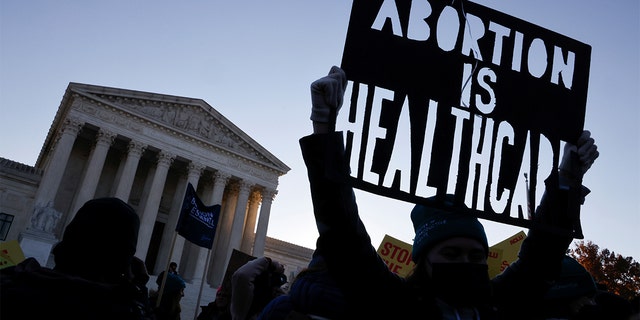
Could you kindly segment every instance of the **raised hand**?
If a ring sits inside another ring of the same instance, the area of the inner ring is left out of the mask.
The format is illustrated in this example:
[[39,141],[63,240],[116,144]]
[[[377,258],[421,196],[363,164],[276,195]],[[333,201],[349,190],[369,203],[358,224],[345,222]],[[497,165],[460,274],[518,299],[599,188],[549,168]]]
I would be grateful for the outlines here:
[[[591,138],[591,134],[589,130],[584,130],[578,140],[576,145],[565,143],[563,157],[559,167],[561,175],[567,177],[581,180],[583,176],[590,168],[599,156],[599,152],[593,138]],[[575,160],[571,158],[575,156]]]
[[315,81],[311,85],[311,91],[312,109],[310,119],[315,123],[319,123],[335,125],[337,115],[342,105],[347,82],[346,75],[342,69],[334,65],[330,70],[329,74]]

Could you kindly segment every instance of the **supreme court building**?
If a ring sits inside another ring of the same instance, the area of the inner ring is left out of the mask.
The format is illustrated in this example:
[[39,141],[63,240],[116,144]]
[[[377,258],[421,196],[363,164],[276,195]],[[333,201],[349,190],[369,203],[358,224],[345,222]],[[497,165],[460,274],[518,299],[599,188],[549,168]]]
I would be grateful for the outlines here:
[[[84,84],[69,83],[34,167],[0,158],[0,236],[2,241],[18,240],[26,256],[34,257],[44,265],[52,266],[51,249],[61,238],[63,230],[86,200],[99,197],[118,197],[134,207],[141,219],[136,255],[146,262],[150,274],[157,274],[164,269],[168,260],[178,262],[181,274],[188,282],[205,276],[208,284],[215,287],[220,285],[233,248],[254,256],[270,256],[286,264],[289,277],[304,268],[310,259],[312,250],[266,237],[271,207],[276,195],[279,178],[291,169],[204,101],[197,99]],[[174,233],[187,183],[191,183],[205,205],[221,204],[221,214],[212,251],[193,245]]]

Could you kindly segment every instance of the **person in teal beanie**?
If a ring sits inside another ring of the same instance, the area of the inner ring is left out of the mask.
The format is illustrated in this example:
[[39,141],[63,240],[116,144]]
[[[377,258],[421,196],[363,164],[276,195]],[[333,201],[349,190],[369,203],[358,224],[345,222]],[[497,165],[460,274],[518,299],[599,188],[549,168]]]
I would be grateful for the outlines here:
[[[186,287],[186,283],[179,275],[172,273],[166,273],[166,283],[158,292],[154,292],[151,296],[151,301],[155,309],[156,320],[180,320],[181,307],[180,302],[184,294],[184,290]],[[160,302],[157,301],[160,296]]]
[[[423,254],[427,252],[436,244],[444,240],[455,237],[463,237],[475,239],[481,244],[484,250],[484,254],[488,254],[488,243],[485,231],[483,226],[475,217],[455,212],[448,212],[428,205],[437,201],[436,198],[431,196],[424,204],[418,204],[411,210],[411,219],[413,223],[415,231],[415,235],[412,250],[412,257],[414,261],[419,261]],[[455,208],[453,195],[447,195],[444,204],[448,207]],[[463,204],[459,206],[468,209]]]

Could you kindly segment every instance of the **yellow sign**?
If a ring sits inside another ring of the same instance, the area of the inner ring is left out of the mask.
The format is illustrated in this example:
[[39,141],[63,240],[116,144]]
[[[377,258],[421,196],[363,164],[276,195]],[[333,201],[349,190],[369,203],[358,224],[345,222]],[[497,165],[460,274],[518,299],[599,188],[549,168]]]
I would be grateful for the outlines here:
[[412,245],[387,235],[385,235],[377,251],[377,252],[388,266],[391,271],[402,277],[406,277],[409,273],[414,268],[415,264],[412,260],[411,254],[412,250]]
[[17,240],[11,240],[13,241],[0,242],[0,269],[16,265],[26,259],[25,258],[24,254]]
[[508,265],[515,261],[521,246],[522,242],[526,237],[525,231],[520,231],[520,232],[494,245],[489,248],[489,255],[487,261],[489,268],[489,272],[490,278],[493,278],[504,271]]
[[[387,235],[386,234],[377,251],[391,271],[405,278],[416,264],[411,260],[412,245]],[[522,243],[526,236],[525,231],[521,231],[516,234],[490,247],[487,261],[490,278],[493,278],[504,271],[508,265],[516,260]]]

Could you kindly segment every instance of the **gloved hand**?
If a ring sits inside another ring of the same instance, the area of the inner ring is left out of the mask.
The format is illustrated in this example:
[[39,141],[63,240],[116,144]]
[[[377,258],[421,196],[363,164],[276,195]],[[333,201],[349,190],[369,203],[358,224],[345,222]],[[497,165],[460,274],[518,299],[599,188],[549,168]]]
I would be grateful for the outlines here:
[[315,81],[311,85],[311,91],[312,109],[310,118],[313,122],[322,123],[335,124],[338,112],[342,105],[347,82],[346,75],[342,69],[336,66],[332,66],[328,75]]
[[563,155],[559,168],[559,181],[545,180],[546,189],[534,219],[549,230],[532,228],[520,248],[519,259],[514,268],[510,266],[507,270],[521,268],[535,269],[534,273],[541,277],[541,282],[553,280],[560,274],[562,261],[568,248],[574,237],[582,238],[582,229],[580,225],[580,213],[579,208],[589,191],[586,187],[582,186],[582,178],[600,154],[589,131],[584,130],[575,144],[565,143]]
[[564,147],[563,157],[559,166],[560,176],[574,180],[581,181],[583,176],[592,165],[599,155],[594,139],[590,137],[590,131],[584,130],[579,138],[578,137],[577,145],[566,143]]

